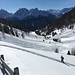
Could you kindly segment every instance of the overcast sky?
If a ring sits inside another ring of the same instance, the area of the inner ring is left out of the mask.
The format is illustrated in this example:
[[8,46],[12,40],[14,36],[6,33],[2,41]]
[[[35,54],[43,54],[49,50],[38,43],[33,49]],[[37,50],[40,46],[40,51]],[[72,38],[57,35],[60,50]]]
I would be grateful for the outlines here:
[[36,8],[44,10],[51,9],[60,9],[68,7],[66,8],[75,6],[75,0],[0,0],[0,9],[4,9],[8,11],[13,13],[20,8],[28,8],[26,9]]

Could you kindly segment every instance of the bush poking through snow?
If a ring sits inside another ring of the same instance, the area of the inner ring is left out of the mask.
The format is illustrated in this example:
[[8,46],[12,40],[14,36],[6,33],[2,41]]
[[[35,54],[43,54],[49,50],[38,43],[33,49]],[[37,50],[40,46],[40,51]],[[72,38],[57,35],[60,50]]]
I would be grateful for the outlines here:
[[61,42],[61,39],[57,38],[53,38],[53,41],[57,42]]
[[67,54],[68,55],[70,55],[71,54],[69,50]]
[[22,35],[21,33],[22,38],[25,38],[24,32],[22,30]]
[[43,41],[44,42],[45,42],[44,38]]
[[59,53],[58,48],[56,48],[55,51],[55,53]]
[[75,55],[75,48],[72,48],[71,51],[71,55]]
[[52,32],[52,36],[54,36],[58,34],[56,32]]

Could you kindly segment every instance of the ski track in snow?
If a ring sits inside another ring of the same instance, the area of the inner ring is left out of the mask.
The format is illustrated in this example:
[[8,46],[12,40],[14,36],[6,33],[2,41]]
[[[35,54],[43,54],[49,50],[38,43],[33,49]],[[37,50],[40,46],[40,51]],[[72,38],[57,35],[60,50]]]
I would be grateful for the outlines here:
[[[51,57],[41,54],[31,51],[24,49],[12,46],[4,45],[0,44],[0,46],[2,46],[12,48],[24,51],[28,53],[34,54],[35,55],[40,56],[44,58],[46,58],[50,60],[56,61],[57,62],[62,63],[61,61],[57,59]],[[62,64],[68,65],[66,66],[71,66],[75,67],[75,65],[67,62],[65,62]]]

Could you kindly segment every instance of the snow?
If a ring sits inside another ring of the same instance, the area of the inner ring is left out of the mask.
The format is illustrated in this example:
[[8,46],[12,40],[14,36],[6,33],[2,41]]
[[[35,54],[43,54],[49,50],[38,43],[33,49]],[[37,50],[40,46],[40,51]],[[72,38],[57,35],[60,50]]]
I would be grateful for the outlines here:
[[[40,52],[41,51],[36,51],[28,49],[26,50],[33,52],[37,52],[35,53],[41,54],[47,56],[51,58],[54,58],[52,59],[51,59],[44,57],[34,54],[24,51],[18,49],[12,48],[1,46],[0,47],[1,50],[0,53],[5,55],[6,62],[12,69],[17,66],[20,68],[20,75],[25,75],[23,74],[28,75],[51,75],[49,74],[56,75],[54,74],[58,75],[62,74],[66,75],[64,74],[68,75],[72,75],[70,74],[75,75],[73,73],[75,70],[75,66],[69,65],[71,64],[75,64],[72,62],[69,61],[71,60],[69,60],[70,59],[74,61],[75,63],[74,59],[74,57],[67,56],[65,55],[64,54],[65,60],[65,62],[69,62],[69,64],[66,65],[59,62],[60,61],[59,59],[61,59],[60,58],[60,54],[57,54],[49,52],[47,53],[42,51]],[[10,46],[10,43],[6,44],[8,43],[5,44]],[[59,61],[55,61],[58,59]],[[13,47],[15,46],[13,45],[12,45]],[[68,58],[68,57],[70,58],[68,60]],[[24,49],[23,47],[22,49]],[[54,59],[55,59],[57,59],[55,60]]]
[[[20,75],[75,75],[75,56],[69,55],[67,55],[67,51],[70,50],[75,47],[75,33],[73,33],[75,30],[75,29],[65,29],[67,30],[63,30],[63,31],[60,35],[60,31],[55,30],[57,31],[55,32],[59,32],[57,33],[59,34],[49,39],[44,39],[45,38],[42,36],[36,35],[35,32],[34,32],[27,34],[29,35],[25,34],[25,38],[24,39],[21,37],[18,38],[18,37],[6,34],[5,35],[6,39],[4,39],[1,32],[0,33],[0,39],[1,37],[0,46],[0,55],[3,54],[5,58],[5,61],[9,67],[13,70],[15,67],[19,67],[19,69]],[[57,42],[55,42],[51,39],[54,38],[58,38],[60,37],[61,39],[61,43]],[[61,55],[63,55],[65,59],[64,58],[65,63],[61,63],[60,60]],[[55,49],[58,48],[59,52],[60,53],[55,53]],[[0,71],[0,75],[2,75],[1,70]],[[44,42],[43,39],[45,40]]]

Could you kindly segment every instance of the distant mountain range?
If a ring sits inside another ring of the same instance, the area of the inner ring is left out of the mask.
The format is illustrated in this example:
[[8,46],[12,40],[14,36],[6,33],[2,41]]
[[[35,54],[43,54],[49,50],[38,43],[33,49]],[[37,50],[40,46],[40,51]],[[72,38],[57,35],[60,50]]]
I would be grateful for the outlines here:
[[[29,16],[34,16],[34,17],[38,17],[40,14],[41,16],[48,16],[48,15],[51,15],[49,12],[46,11],[38,10],[38,8],[35,8],[35,9],[30,9],[29,11],[28,9],[25,8],[22,8],[18,10],[15,12],[12,17],[17,17],[18,19],[23,19]],[[53,15],[53,14],[52,15]]]
[[62,16],[50,24],[44,28],[42,28],[42,29],[37,31],[38,34],[40,34],[43,32],[44,33],[46,34],[44,35],[49,34],[56,29],[62,29],[66,27],[68,28],[73,27],[73,26],[75,22],[75,8],[73,8],[73,9],[66,13]]
[[57,28],[61,28],[65,26],[66,27],[67,26],[75,23],[75,8],[72,9],[72,10],[62,16],[52,23],[52,27],[53,25],[55,29],[55,26]]
[[51,9],[46,11],[44,10],[40,10],[37,8],[31,9],[29,10],[25,8],[21,8],[14,13],[13,14],[6,11],[7,10],[1,9],[0,12],[0,18],[6,18],[17,19],[21,20],[29,16],[31,16],[38,17],[39,15],[44,16],[46,17],[50,15],[54,15],[58,18],[62,16],[64,14],[70,11],[73,7],[69,8],[64,8],[61,10],[55,10]]
[[64,8],[61,10],[52,10],[54,9],[47,10],[48,12],[54,15],[58,18],[60,17],[74,8],[75,7],[72,7],[68,8]]
[[0,12],[0,18],[7,18],[13,16],[13,14],[6,11],[7,10],[1,9]]
[[[3,22],[9,24],[11,21],[11,25],[13,21],[13,25],[14,24],[18,25],[15,27],[20,26],[23,28],[24,27],[30,30],[34,30],[35,32],[36,29],[40,29],[46,27],[46,26],[50,26],[51,28],[51,26],[58,27],[60,25],[61,27],[62,24],[66,24],[66,21],[69,23],[71,20],[70,14],[68,15],[69,19],[69,21],[66,16],[65,18],[65,14],[71,13],[70,12],[71,10],[75,8],[73,7],[69,8],[65,8],[61,10],[55,10],[51,9],[46,11],[44,10],[39,10],[38,8],[32,9],[29,10],[25,8],[21,8],[14,13],[13,14],[8,12],[5,10],[1,9],[0,12],[0,18],[5,19],[7,19]],[[1,22],[4,20],[0,21]],[[64,15],[64,19],[63,17]]]

